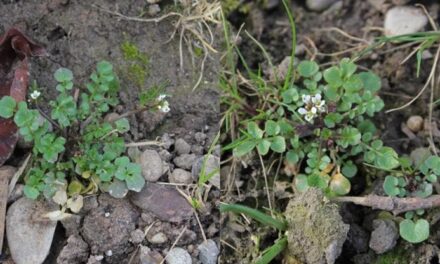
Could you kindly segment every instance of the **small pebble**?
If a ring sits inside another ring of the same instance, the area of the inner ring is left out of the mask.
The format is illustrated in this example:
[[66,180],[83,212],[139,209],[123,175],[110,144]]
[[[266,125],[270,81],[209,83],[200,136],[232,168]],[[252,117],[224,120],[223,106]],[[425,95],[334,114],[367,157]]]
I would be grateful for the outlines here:
[[155,182],[163,175],[163,163],[161,158],[157,151],[148,149],[141,154],[140,161],[142,169],[142,173],[146,181]]
[[193,164],[196,159],[196,156],[193,154],[185,154],[174,158],[174,160],[173,161],[175,165],[183,169],[187,169],[187,170],[191,169]]
[[329,7],[333,4],[337,2],[339,0],[307,0],[306,3],[307,7],[311,10],[316,11],[323,11]]
[[387,219],[385,220],[381,219],[377,219],[373,221],[373,226],[374,230],[371,234],[369,245],[370,248],[373,249],[376,254],[382,254],[386,252],[391,250],[396,245],[399,234],[398,230],[394,221]]
[[95,259],[98,261],[100,261],[104,259],[104,256],[102,255],[99,255],[95,256]]
[[192,260],[190,255],[185,249],[178,247],[176,247],[174,248],[168,252],[166,259],[166,262],[169,264],[192,264]]
[[392,8],[386,13],[384,25],[385,31],[386,36],[394,36],[398,35],[415,33],[423,30],[428,23],[428,19],[424,13],[421,8],[406,6],[397,6]]
[[175,148],[177,155],[189,154],[191,150],[191,145],[190,145],[183,139],[180,138],[176,140],[175,144]]
[[194,136],[195,139],[198,144],[203,145],[204,145],[207,137],[207,135],[201,132],[197,132]]
[[177,168],[171,173],[169,177],[169,181],[172,183],[185,184],[189,184],[193,182],[193,178],[191,173],[185,170]]
[[113,254],[112,250],[107,250],[105,253],[105,255],[109,257],[113,255]]
[[167,237],[164,233],[160,232],[158,232],[150,238],[149,236],[147,239],[148,241],[153,244],[162,244],[166,242],[167,242],[168,238]]
[[144,240],[145,236],[144,232],[140,229],[136,229],[130,233],[131,242],[134,244],[140,244]]
[[423,125],[424,121],[423,117],[416,115],[412,115],[414,116],[409,117],[406,123],[407,126],[411,131],[416,133],[423,129]]
[[148,8],[148,13],[150,16],[154,16],[158,14],[161,10],[159,5],[157,4],[151,4],[153,5],[149,5]]
[[200,261],[204,264],[216,264],[217,262],[217,258],[220,252],[216,244],[213,240],[209,239],[198,246],[199,253],[199,257]]
[[110,213],[109,212],[105,212],[104,216],[107,217],[111,216],[110,215]]

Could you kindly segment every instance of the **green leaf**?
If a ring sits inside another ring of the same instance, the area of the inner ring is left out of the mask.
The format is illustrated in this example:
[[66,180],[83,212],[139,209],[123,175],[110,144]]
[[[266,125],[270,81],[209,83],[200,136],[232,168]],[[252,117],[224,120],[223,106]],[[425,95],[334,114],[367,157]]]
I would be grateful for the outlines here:
[[127,174],[125,180],[127,184],[128,189],[136,192],[140,192],[144,186],[145,184],[145,180],[141,172],[141,166],[135,163],[131,163],[127,165]]
[[247,140],[242,142],[239,145],[233,149],[233,154],[235,157],[240,157],[249,153],[254,149],[257,144],[255,141],[251,140]]
[[32,200],[36,200],[38,197],[40,193],[41,192],[37,189],[31,186],[26,185],[23,190],[26,197],[32,199]]
[[303,174],[299,174],[299,175],[295,177],[295,185],[298,191],[303,192],[307,190],[309,188],[307,176]]
[[286,155],[286,159],[288,163],[293,164],[295,164],[299,161],[299,157],[295,150],[289,150]]
[[433,174],[431,174],[426,177],[426,178],[429,182],[433,183],[437,182],[437,175]]
[[343,166],[341,171],[344,176],[348,178],[351,178],[355,176],[357,172],[357,166],[351,161],[346,161]]
[[276,136],[272,138],[272,141],[270,147],[274,152],[281,153],[285,152],[286,148],[286,145],[284,137],[280,136]]
[[432,155],[424,162],[426,166],[432,170],[435,174],[440,175],[440,157]]
[[342,121],[343,117],[341,114],[333,112],[331,112],[325,116],[324,121],[325,125],[329,128],[333,128],[339,123]]
[[349,78],[351,76],[356,72],[357,66],[347,58],[345,58],[341,60],[340,64],[340,68],[342,72],[342,74],[345,78]]
[[381,147],[376,154],[375,161],[375,165],[380,168],[387,170],[390,170],[395,168],[400,165],[399,164],[398,156],[396,152],[392,148],[388,147]]
[[302,61],[298,66],[298,73],[303,77],[309,78],[316,74],[319,70],[319,67],[317,63],[313,61]]
[[379,77],[375,74],[371,72],[363,72],[358,74],[363,83],[363,87],[367,90],[372,91],[370,92],[375,92],[379,90],[381,86],[381,81]]
[[7,118],[11,118],[14,114],[14,113],[16,106],[16,101],[10,96],[5,96],[0,99],[0,117]]
[[351,93],[355,93],[361,90],[363,85],[363,83],[361,79],[358,75],[354,75],[352,76],[344,82],[343,87],[347,92]]
[[343,128],[337,141],[338,144],[343,147],[346,148],[350,145],[355,145],[359,144],[361,139],[361,135],[358,129],[353,127],[346,127],[344,128]]
[[433,187],[432,184],[426,182],[422,182],[424,183],[420,185],[416,193],[416,197],[417,196],[421,198],[426,198],[432,195],[433,191]]
[[283,99],[283,103],[288,104],[295,102],[299,100],[299,96],[298,92],[296,88],[291,87],[282,93],[281,95]]
[[263,137],[263,133],[264,133],[258,126],[255,122],[249,121],[247,127],[247,131],[253,138],[260,139]]
[[424,241],[429,238],[430,228],[429,223],[427,220],[423,219],[419,219],[415,222],[409,219],[406,219],[399,223],[399,232],[402,238],[411,243],[419,243]]
[[343,83],[342,76],[341,77],[342,74],[339,68],[335,66],[325,70],[324,73],[324,77],[325,81],[329,84],[329,86],[336,88],[341,87]]
[[393,197],[397,196],[400,192],[398,185],[399,182],[397,178],[393,176],[386,176],[383,186],[385,193],[390,196]]
[[66,68],[59,68],[54,74],[55,79],[59,82],[61,83],[65,82],[69,82],[73,80],[73,75],[72,71]]
[[119,133],[124,133],[129,131],[130,129],[130,125],[128,119],[124,118],[123,118],[115,121],[116,129],[117,129]]
[[330,177],[327,175],[311,174],[313,175],[308,176],[307,181],[308,186],[317,187],[321,189],[324,189],[328,187],[328,184],[330,180]]
[[263,156],[267,154],[270,148],[271,144],[271,142],[265,139],[261,141],[260,141],[257,146],[257,151],[258,149],[259,154]]
[[113,68],[112,64],[107,61],[102,61],[97,64],[97,69],[98,73],[104,75],[108,75],[112,74],[113,70]]
[[330,185],[329,186],[331,191],[338,195],[345,195],[349,193],[351,188],[351,184],[349,180],[340,173],[337,173],[331,177]]
[[116,198],[123,198],[127,195],[128,191],[128,189],[126,183],[117,179],[114,179],[108,188],[108,193],[112,196]]
[[277,122],[276,122],[272,120],[267,120],[265,123],[265,131],[268,136],[274,136],[280,133],[280,127]]

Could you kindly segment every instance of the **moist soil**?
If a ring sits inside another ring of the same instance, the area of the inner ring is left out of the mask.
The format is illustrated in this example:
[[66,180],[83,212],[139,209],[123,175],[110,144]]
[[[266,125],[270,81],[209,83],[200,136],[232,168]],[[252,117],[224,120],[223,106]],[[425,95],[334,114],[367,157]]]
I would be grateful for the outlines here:
[[[180,62],[179,45],[179,37],[171,38],[175,29],[176,19],[170,18],[157,23],[147,23],[122,20],[115,16],[102,11],[98,7],[119,12],[128,16],[138,16],[145,13],[148,7],[146,1],[114,1],[110,0],[86,1],[53,0],[43,1],[13,1],[5,0],[0,2],[0,33],[13,26],[18,27],[31,38],[43,45],[49,53],[49,57],[33,58],[31,62],[31,81],[35,80],[42,89],[41,109],[47,111],[47,101],[56,96],[54,71],[60,67],[66,67],[73,71],[75,78],[75,84],[85,84],[90,74],[100,60],[107,60],[113,64],[121,83],[120,104],[113,111],[120,114],[135,109],[139,93],[156,85],[165,85],[171,110],[168,114],[144,112],[130,117],[131,129],[125,136],[127,142],[136,142],[161,138],[168,143],[161,147],[151,147],[159,152],[170,173],[175,166],[171,160],[177,155],[174,148],[174,141],[179,138],[184,139],[191,147],[191,151],[197,158],[208,152],[210,145],[218,131],[219,111],[219,95],[217,88],[219,67],[219,58],[209,55],[203,69],[203,79],[199,87],[193,89],[199,77],[201,59],[192,57],[183,43],[183,66]],[[50,254],[45,263],[94,263],[95,256],[103,255],[104,259],[100,263],[128,263],[131,257],[135,259],[130,263],[138,263],[139,259],[133,256],[139,254],[139,245],[147,246],[154,252],[164,257],[184,227],[187,227],[177,245],[187,250],[191,255],[195,264],[197,260],[197,248],[204,240],[196,220],[194,216],[175,222],[164,221],[132,204],[128,198],[119,200],[106,195],[99,195],[94,197],[89,197],[82,212],[71,220],[58,225]],[[125,41],[132,43],[148,56],[149,61],[147,78],[140,88],[127,75],[127,64],[123,57],[120,46]],[[214,199],[220,194],[214,186],[209,193],[204,212],[199,215],[201,224],[207,239],[214,239],[218,245],[218,214],[215,209]],[[134,243],[132,232],[138,229],[142,230],[151,225],[154,233],[165,232],[166,242],[153,244],[144,239]],[[17,149],[9,163],[17,165],[23,158],[27,150]],[[162,15],[175,7],[172,1],[159,3],[163,10],[157,15]],[[6,245],[1,261],[11,263]],[[166,172],[158,182],[168,182],[168,177]],[[61,262],[60,251],[69,246]],[[104,235],[102,227],[109,233]],[[105,254],[108,250],[112,250],[112,254]]]
[[[354,53],[335,54],[360,44],[328,29],[337,28],[353,36],[364,39],[370,43],[382,33],[373,29],[383,27],[384,16],[387,10],[396,5],[390,2],[407,2],[407,6],[422,2],[436,23],[439,23],[440,4],[436,1],[363,1],[345,0],[322,12],[315,12],[308,9],[304,1],[289,1],[296,24],[297,39],[296,56],[299,60],[314,58],[324,68],[346,57],[351,57]],[[368,246],[369,237],[372,230],[371,222],[379,212],[370,209],[345,203],[340,210],[344,222],[351,225],[342,253],[335,263],[438,263],[438,255],[426,248],[439,248],[438,225],[431,226],[431,239],[419,245],[412,245],[400,240],[394,250],[384,255],[376,255]],[[391,50],[396,45],[388,44],[380,49],[374,51],[357,62],[362,69],[370,69],[382,78],[382,88],[379,94],[385,103],[385,110],[398,107],[408,102],[420,91],[431,69],[432,59],[423,60],[419,78],[416,74],[416,65],[415,56],[404,64],[400,64],[413,49],[408,48]],[[239,8],[229,14],[228,18],[236,33],[244,25],[240,32],[247,30],[258,40],[268,53],[274,65],[278,65],[287,56],[291,55],[291,30],[288,19],[281,1],[266,1],[267,5],[262,5],[249,1],[243,1],[247,8]],[[259,252],[254,243],[259,238],[259,249],[262,250],[272,244],[277,237],[277,233],[259,225],[243,223],[231,213],[223,218],[222,229],[222,239],[226,242],[222,246],[222,263],[246,263],[258,256]],[[238,165],[234,174],[230,163],[222,167],[222,182],[231,182],[232,189],[224,184],[224,199],[229,203],[242,203],[254,208],[268,208],[261,167],[258,156],[247,157],[242,163],[247,166]],[[404,123],[412,115],[428,116],[429,92],[426,92],[415,102],[404,109],[387,114],[380,114],[375,119],[375,124],[381,131],[381,138],[385,144],[392,147],[400,154],[409,154],[416,148],[429,146],[425,132],[409,135]],[[239,48],[248,65],[254,69],[267,69],[266,59],[257,44],[244,34],[239,38]],[[283,212],[291,196],[289,179],[283,179],[282,175],[274,182],[273,177],[277,167],[276,163],[268,180],[275,197],[277,211]],[[371,192],[371,188],[367,189],[366,178],[357,176],[352,183],[351,195],[363,195]],[[367,179],[380,189],[382,185],[375,175],[369,175]],[[433,123],[437,127],[439,119],[439,110],[434,108],[433,115]],[[383,8],[376,8],[369,2],[384,2]],[[433,138],[437,147],[440,139],[438,134]],[[271,263],[281,263],[283,257],[279,257]],[[273,158],[268,158],[266,168],[271,165]],[[402,255],[402,258],[386,258],[393,255]],[[238,68],[245,72],[242,64],[238,61]]]

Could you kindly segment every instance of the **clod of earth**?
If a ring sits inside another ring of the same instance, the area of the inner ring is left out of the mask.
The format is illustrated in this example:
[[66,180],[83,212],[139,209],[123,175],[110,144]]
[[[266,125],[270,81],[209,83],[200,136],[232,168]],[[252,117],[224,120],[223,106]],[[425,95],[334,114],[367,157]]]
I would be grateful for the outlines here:
[[310,188],[305,192],[301,193],[289,202],[285,214],[288,225],[287,237],[288,241],[288,249],[287,251],[288,257],[292,257],[304,263],[317,264],[334,263],[336,259],[340,254],[349,230],[349,226],[342,221],[337,205],[330,202],[324,198],[324,195],[320,189]]
[[[29,81],[29,57],[34,56],[42,56],[46,55],[45,49],[31,40],[19,30],[15,28],[10,28],[0,39],[0,99],[5,96],[10,96],[18,102],[26,100],[27,89]],[[6,119],[0,118],[0,166],[9,158],[13,151],[18,140],[17,127],[12,119]]]

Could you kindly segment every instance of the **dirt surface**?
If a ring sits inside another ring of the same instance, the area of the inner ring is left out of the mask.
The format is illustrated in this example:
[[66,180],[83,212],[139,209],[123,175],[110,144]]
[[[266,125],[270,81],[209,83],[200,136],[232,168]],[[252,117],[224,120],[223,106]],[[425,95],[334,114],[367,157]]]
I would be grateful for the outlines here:
[[[374,38],[382,35],[381,31],[386,11],[400,2],[411,6],[416,3],[423,3],[435,22],[439,23],[440,4],[436,1],[356,1],[344,0],[321,12],[312,11],[306,7],[306,1],[290,1],[290,7],[296,22],[297,37],[296,56],[297,60],[314,59],[324,68],[344,58],[353,56],[355,52],[348,52],[351,47],[372,43]],[[433,238],[422,246],[402,242],[397,245],[394,250],[383,255],[377,255],[368,247],[369,235],[373,231],[372,222],[377,216],[378,212],[358,206],[348,204],[342,206],[340,210],[345,223],[350,224],[350,230],[341,254],[336,263],[434,263],[438,263],[438,254],[422,253],[422,247],[439,247],[437,226],[432,227]],[[403,64],[400,64],[413,49],[409,48],[393,50],[394,45],[388,44],[380,49],[372,52],[357,62],[362,69],[370,69],[382,78],[382,88],[379,95],[385,102],[385,110],[401,106],[413,98],[422,88],[432,66],[432,59],[423,60],[420,76],[416,76],[416,61],[414,57]],[[229,20],[236,31],[246,29],[257,39],[266,50],[274,65],[280,64],[291,52],[291,31],[288,19],[281,1],[267,1],[263,5],[245,0],[243,5],[228,15]],[[226,164],[222,169],[222,178],[225,188],[225,198],[227,202],[245,204],[253,208],[268,208],[268,206],[260,162],[257,155],[244,158],[241,164]],[[228,214],[222,226],[222,237],[225,241],[222,256],[223,263],[236,263],[237,258],[246,263],[255,258],[261,250],[271,245],[278,235],[275,231],[242,222],[232,214]],[[415,103],[405,109],[387,114],[381,114],[375,118],[376,125],[381,131],[381,138],[385,144],[392,147],[400,154],[409,154],[416,148],[429,146],[426,131],[410,134],[404,122],[412,115],[428,116],[429,92],[425,92]],[[281,172],[274,183],[273,179],[278,163],[274,164],[275,157],[269,157],[265,167],[273,166],[269,178],[269,185],[275,197],[277,211],[283,212],[291,195],[289,179]],[[265,57],[256,43],[242,33],[239,42],[239,48],[251,69],[262,69],[267,72],[268,65]],[[356,177],[352,183],[351,195],[361,195],[381,191],[382,182],[376,179],[376,174],[368,177]],[[350,39],[337,32],[334,28],[337,28],[366,42]],[[437,127],[439,120],[439,110],[434,108],[433,115],[433,125]],[[259,238],[258,244],[251,242],[250,236]],[[440,139],[438,134],[433,138],[438,147]],[[279,257],[271,263],[281,263],[283,258]],[[379,3],[379,7],[374,6],[372,2]],[[238,67],[244,71],[242,63]],[[399,253],[402,257],[399,262]]]
[[[171,109],[169,113],[143,113],[130,117],[131,130],[125,137],[128,142],[137,142],[143,140],[154,140],[161,137],[167,146],[154,149],[161,154],[161,158],[168,169],[158,181],[168,183],[168,175],[176,167],[171,160],[177,156],[174,149],[174,142],[179,138],[184,139],[191,147],[190,151],[198,158],[207,152],[218,130],[219,110],[219,103],[217,87],[219,70],[219,59],[213,54],[207,57],[204,67],[201,85],[192,91],[201,73],[200,67],[201,57],[192,58],[183,45],[183,66],[180,65],[179,37],[171,38],[175,29],[176,18],[166,19],[158,23],[147,23],[126,21],[103,11],[97,7],[120,12],[128,16],[137,16],[149,8],[146,1],[92,1],[49,0],[45,1],[12,1],[6,0],[0,2],[0,33],[12,26],[20,27],[25,33],[46,47],[50,56],[31,60],[31,81],[35,80],[42,89],[41,109],[48,110],[46,102],[56,95],[53,72],[60,67],[67,67],[73,71],[75,78],[75,84],[84,84],[98,61],[107,60],[113,64],[121,81],[120,104],[113,110],[119,114],[135,109],[139,93],[155,85],[165,85]],[[177,245],[188,251],[196,263],[198,258],[197,246],[204,241],[200,228],[204,228],[207,239],[214,239],[218,245],[218,217],[213,200],[217,196],[215,189],[210,192],[204,213],[200,216],[200,227],[193,215],[177,224],[159,220],[155,214],[134,206],[127,198],[119,200],[103,195],[96,197],[89,197],[85,204],[84,212],[58,226],[50,254],[45,263],[129,263],[139,263],[139,253],[145,253],[141,258],[153,257],[157,264],[165,256],[176,239],[181,235]],[[126,66],[120,47],[125,40],[131,42],[149,57],[148,76],[141,88],[128,78]],[[172,0],[160,4],[163,14],[175,8]],[[26,151],[18,149],[11,162],[18,163]],[[159,233],[163,234],[165,241],[158,241],[147,237]],[[141,235],[149,225],[152,231],[145,238]],[[2,261],[9,261],[7,253],[2,255]],[[181,198],[173,186],[175,194]],[[186,231],[180,234],[184,226]]]

